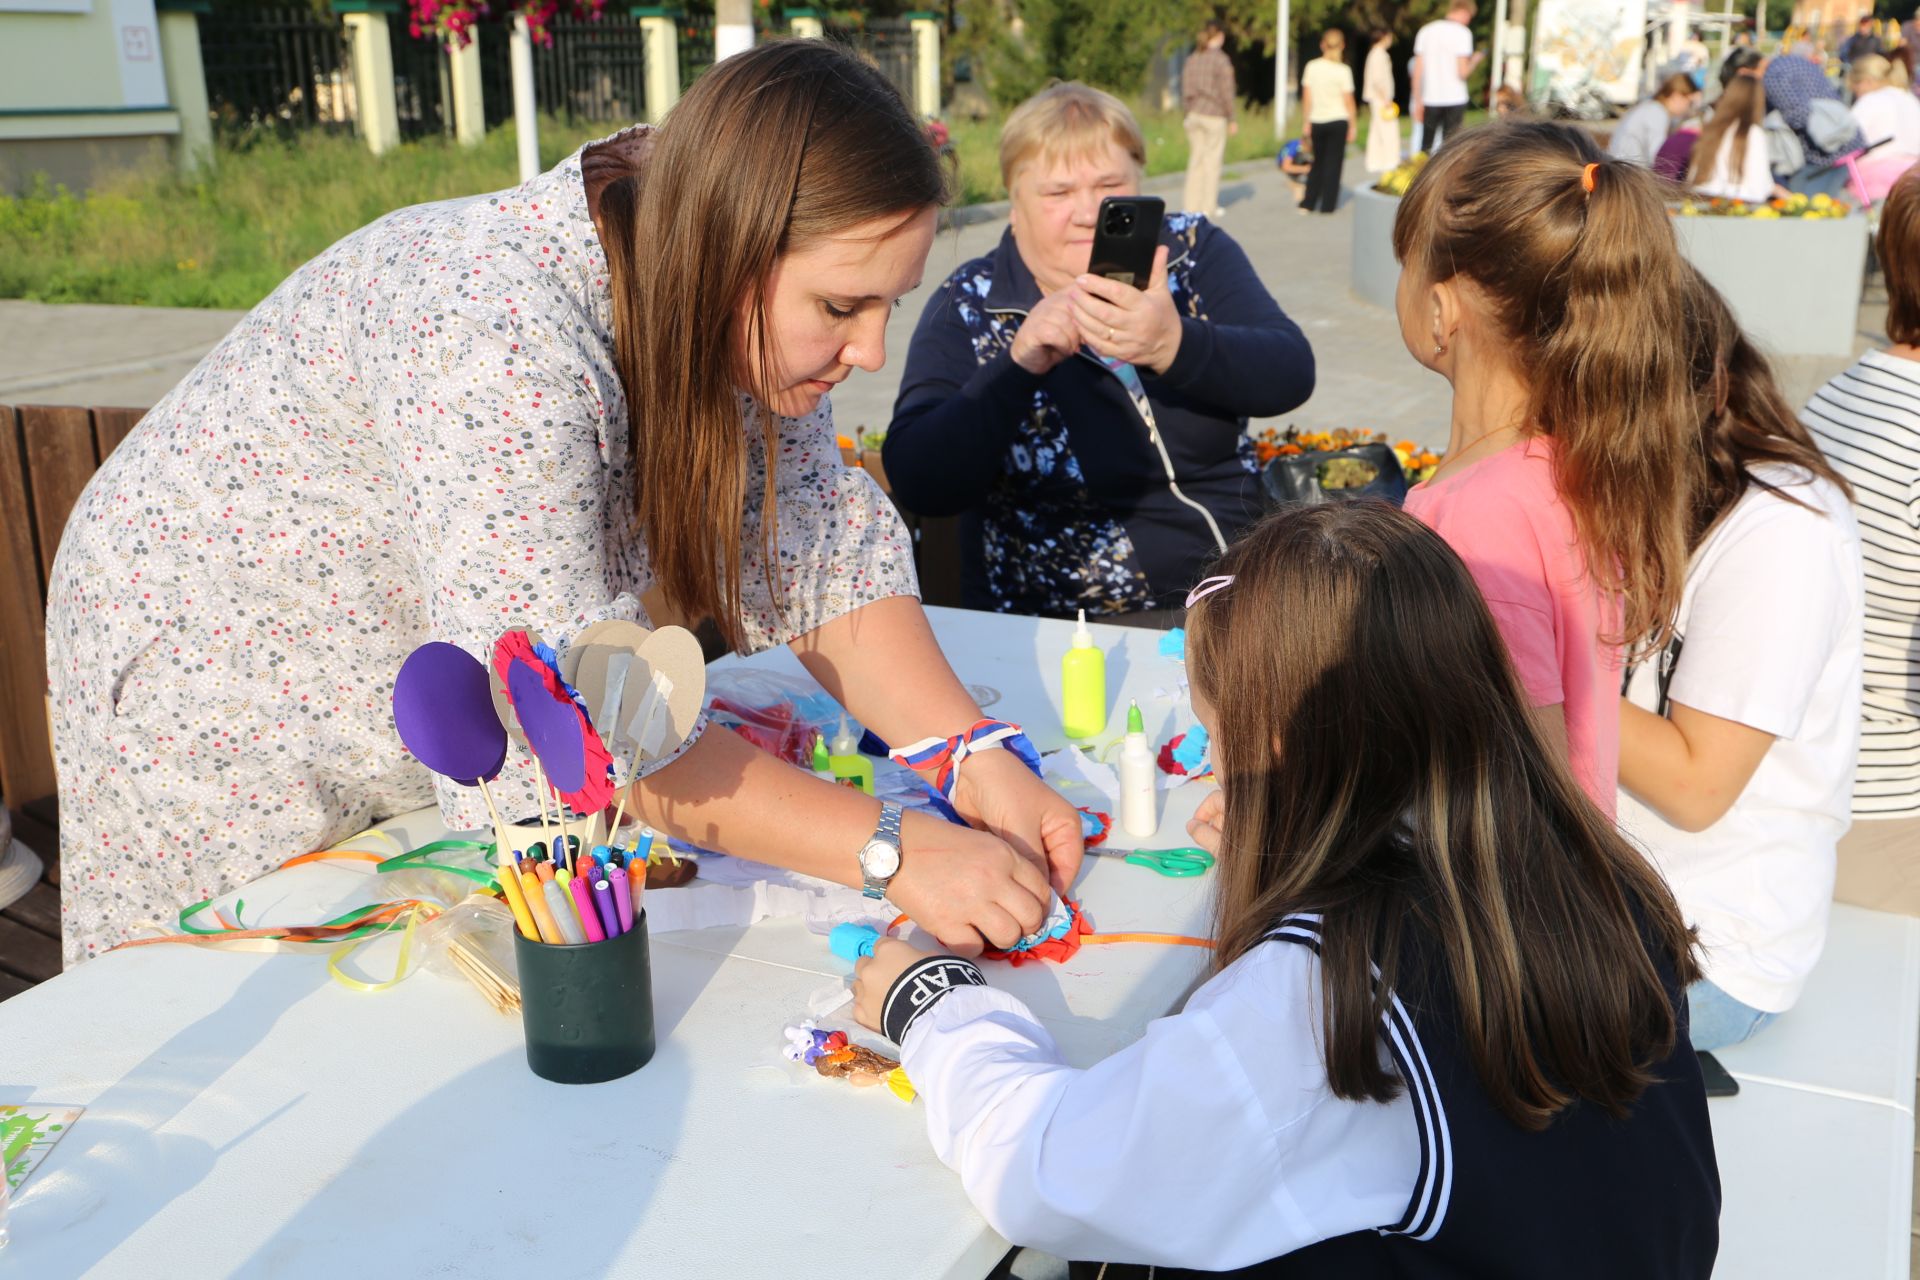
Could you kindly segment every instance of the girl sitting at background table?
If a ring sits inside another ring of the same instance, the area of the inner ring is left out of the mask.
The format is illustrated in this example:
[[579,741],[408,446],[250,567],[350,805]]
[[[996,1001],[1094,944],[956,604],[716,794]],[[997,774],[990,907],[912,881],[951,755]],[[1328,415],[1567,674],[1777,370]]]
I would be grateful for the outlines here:
[[1179,1013],[1150,1025],[1143,1039],[1084,1070],[1072,1068],[1021,1000],[991,988],[972,964],[884,939],[856,971],[855,1017],[892,1037],[925,1105],[930,1139],[984,1216],[1007,1240],[1073,1259],[1222,1271],[1281,1260],[1258,1275],[1530,1276],[1705,1280],[1714,1265],[1720,1192],[1698,1060],[1689,1048],[1681,990],[1697,975],[1691,937],[1660,877],[1595,809],[1544,740],[1472,576],[1440,537],[1389,505],[1357,501],[1294,509],[1266,518],[1241,539],[1188,600],[1188,656],[1195,714],[1210,732],[1221,787],[1188,829],[1219,858],[1214,898],[1214,973]]
[[1766,359],[1749,343],[1714,286],[1697,277],[1698,302],[1686,319],[1699,344],[1697,372],[1703,400],[1698,442],[1708,479],[1691,523],[1691,569],[1666,647],[1630,670],[1621,712],[1620,826],[1645,846],[1701,939],[1704,975],[1688,990],[1692,1044],[1703,1051],[1740,1043],[1794,1004],[1823,948],[1834,885],[1836,845],[1847,830],[1859,732],[1864,614],[1860,537],[1846,485],[1787,406]]
[[1662,641],[1677,607],[1686,561],[1686,523],[1701,466],[1688,350],[1676,318],[1685,314],[1690,275],[1676,245],[1662,184],[1640,165],[1607,160],[1586,132],[1556,124],[1524,123],[1482,127],[1447,145],[1412,183],[1395,220],[1394,250],[1403,265],[1397,301],[1402,338],[1415,359],[1452,385],[1451,444],[1435,475],[1409,492],[1405,508],[1439,531],[1468,564],[1501,631],[1549,742],[1565,753],[1584,789],[1606,815],[1614,812],[1618,755],[1619,650]]

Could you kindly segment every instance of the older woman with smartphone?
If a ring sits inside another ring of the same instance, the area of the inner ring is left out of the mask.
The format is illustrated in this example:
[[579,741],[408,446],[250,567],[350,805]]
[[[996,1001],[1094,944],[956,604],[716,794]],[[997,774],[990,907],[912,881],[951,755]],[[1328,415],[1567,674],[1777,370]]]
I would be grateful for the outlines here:
[[[1284,413],[1306,401],[1314,385],[1314,359],[1307,340],[1266,291],[1238,244],[1203,216],[1185,213],[1159,219],[1158,202],[1135,202],[1146,156],[1140,127],[1121,101],[1082,84],[1050,86],[1015,110],[1002,132],[999,161],[1012,204],[1008,229],[993,253],[963,264],[932,294],[914,334],[883,455],[895,500],[921,516],[964,516],[962,602],[975,609],[1066,617],[1082,608],[1109,621],[1161,624],[1211,559],[1259,512],[1260,499],[1247,419]],[[1093,272],[1097,239],[1117,257]],[[1153,252],[1130,263],[1116,260],[1140,249],[1143,232]]]

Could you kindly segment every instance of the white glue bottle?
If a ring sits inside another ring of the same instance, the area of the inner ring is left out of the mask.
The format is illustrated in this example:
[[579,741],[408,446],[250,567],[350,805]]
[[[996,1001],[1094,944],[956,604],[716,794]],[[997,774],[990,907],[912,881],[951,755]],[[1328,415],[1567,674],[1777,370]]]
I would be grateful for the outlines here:
[[1131,701],[1127,719],[1127,726],[1118,767],[1120,824],[1126,833],[1137,838],[1151,838],[1157,830],[1156,795],[1156,761],[1144,729],[1143,717],[1136,703]]

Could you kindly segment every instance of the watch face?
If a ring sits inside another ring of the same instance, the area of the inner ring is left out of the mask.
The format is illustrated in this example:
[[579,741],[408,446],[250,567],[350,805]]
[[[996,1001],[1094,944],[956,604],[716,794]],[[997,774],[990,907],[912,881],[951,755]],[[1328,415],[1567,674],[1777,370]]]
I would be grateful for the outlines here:
[[880,840],[870,841],[862,850],[859,859],[863,872],[873,879],[887,879],[894,875],[899,868],[901,857],[899,848]]

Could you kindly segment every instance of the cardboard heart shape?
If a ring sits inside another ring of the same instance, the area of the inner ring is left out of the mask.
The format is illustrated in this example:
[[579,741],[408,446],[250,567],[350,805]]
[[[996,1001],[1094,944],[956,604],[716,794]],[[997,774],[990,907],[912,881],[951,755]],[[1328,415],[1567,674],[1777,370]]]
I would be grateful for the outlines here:
[[[620,695],[613,725],[596,724],[613,755],[618,781],[625,783],[634,763],[635,742],[626,735],[648,694],[656,671],[670,682],[662,715],[664,729],[646,760],[670,754],[690,737],[704,703],[706,673],[704,655],[696,637],[684,628],[673,626],[650,631],[634,622],[606,620],[584,629],[569,645],[561,660],[562,677],[579,693],[593,715],[601,715],[609,702],[610,683],[618,683]],[[621,683],[621,655],[628,657]]]

